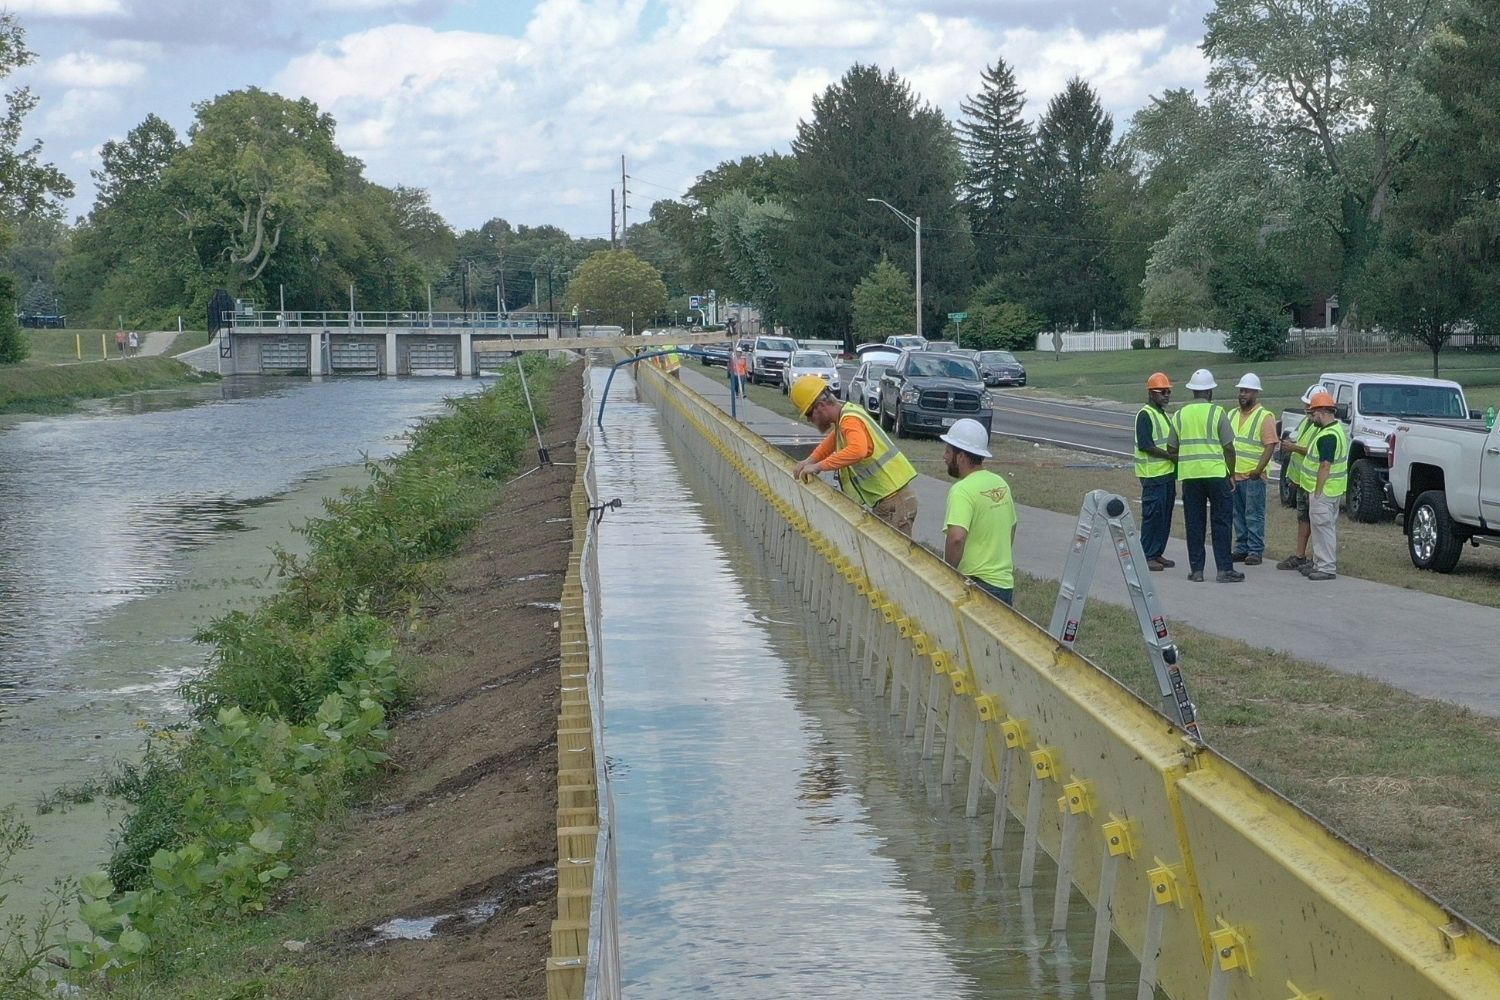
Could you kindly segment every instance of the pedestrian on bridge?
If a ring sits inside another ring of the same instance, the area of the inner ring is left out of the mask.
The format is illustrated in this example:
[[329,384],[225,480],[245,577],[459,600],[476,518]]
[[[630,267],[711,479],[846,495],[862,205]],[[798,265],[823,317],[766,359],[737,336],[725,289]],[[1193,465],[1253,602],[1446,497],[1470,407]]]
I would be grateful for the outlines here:
[[1310,581],[1328,581],[1336,579],[1337,528],[1340,503],[1347,487],[1347,471],[1350,442],[1347,429],[1337,418],[1334,397],[1323,388],[1312,396],[1308,406],[1308,420],[1316,426],[1305,446],[1293,442],[1288,448],[1306,456],[1303,475],[1311,477],[1308,499],[1312,559],[1306,567],[1299,567]]
[[1191,582],[1204,582],[1206,530],[1211,534],[1218,582],[1228,583],[1244,581],[1244,574],[1233,568],[1231,534],[1234,485],[1230,473],[1236,466],[1234,434],[1226,409],[1212,401],[1213,390],[1217,385],[1209,369],[1198,369],[1186,385],[1195,398],[1176,414],[1174,419],[1178,438],[1177,475],[1181,482]]
[[982,466],[985,459],[991,457],[988,432],[978,420],[962,417],[939,439],[946,444],[944,458],[948,474],[957,481],[949,491],[945,516],[944,559],[977,587],[1006,604],[1013,605],[1014,587],[1013,548],[1016,534],[1017,514],[1012,492],[1004,478]]
[[808,375],[799,378],[789,389],[790,400],[803,415],[826,435],[809,457],[794,466],[793,475],[806,482],[821,472],[836,472],[842,493],[869,508],[873,514],[910,538],[917,510],[917,501],[911,485],[917,474],[910,461],[896,448],[859,402],[840,403],[821,376]]
[[1167,409],[1173,388],[1166,373],[1155,372],[1146,381],[1148,403],[1138,412],[1136,426],[1135,472],[1141,483],[1141,542],[1149,571],[1161,571],[1176,565],[1164,556],[1176,500],[1176,431]]
[[1273,415],[1258,402],[1262,387],[1257,375],[1247,372],[1237,384],[1239,406],[1232,419],[1235,439],[1235,458],[1233,504],[1233,560],[1251,566],[1262,564],[1265,550],[1266,496],[1265,470],[1275,451],[1278,439]]

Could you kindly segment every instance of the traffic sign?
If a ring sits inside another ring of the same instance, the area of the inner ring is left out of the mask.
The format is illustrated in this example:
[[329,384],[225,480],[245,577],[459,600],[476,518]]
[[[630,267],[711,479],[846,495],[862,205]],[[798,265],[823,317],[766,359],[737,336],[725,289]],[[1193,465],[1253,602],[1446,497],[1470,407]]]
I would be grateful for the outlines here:
[[690,295],[689,300],[689,309],[699,309],[701,306],[701,296],[697,295]]
[[953,312],[946,315],[948,319],[956,323],[961,323],[968,318],[968,312]]

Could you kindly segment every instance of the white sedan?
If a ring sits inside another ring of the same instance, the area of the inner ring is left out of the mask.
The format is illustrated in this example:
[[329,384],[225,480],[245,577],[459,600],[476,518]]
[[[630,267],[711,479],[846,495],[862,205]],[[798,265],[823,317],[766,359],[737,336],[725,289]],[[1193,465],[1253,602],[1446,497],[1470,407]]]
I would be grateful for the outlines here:
[[792,353],[782,371],[781,388],[782,394],[787,394],[791,385],[799,378],[808,375],[815,375],[824,379],[835,394],[840,392],[840,380],[834,360],[829,353],[822,351],[805,351],[799,350]]
[[857,372],[850,381],[846,398],[851,401],[857,400],[863,403],[869,412],[878,413],[880,403],[880,388],[881,378],[885,372],[897,359],[893,356],[877,355],[876,357],[861,364]]

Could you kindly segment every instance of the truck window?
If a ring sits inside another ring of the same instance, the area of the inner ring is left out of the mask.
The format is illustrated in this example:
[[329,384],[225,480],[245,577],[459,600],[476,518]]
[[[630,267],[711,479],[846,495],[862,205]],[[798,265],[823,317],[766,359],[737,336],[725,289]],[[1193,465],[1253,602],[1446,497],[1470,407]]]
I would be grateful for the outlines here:
[[1359,409],[1361,413],[1370,416],[1461,419],[1468,416],[1459,389],[1446,386],[1389,384],[1376,384],[1361,385],[1359,392]]
[[1352,398],[1353,387],[1349,384],[1340,384],[1337,389],[1336,404],[1348,404]]

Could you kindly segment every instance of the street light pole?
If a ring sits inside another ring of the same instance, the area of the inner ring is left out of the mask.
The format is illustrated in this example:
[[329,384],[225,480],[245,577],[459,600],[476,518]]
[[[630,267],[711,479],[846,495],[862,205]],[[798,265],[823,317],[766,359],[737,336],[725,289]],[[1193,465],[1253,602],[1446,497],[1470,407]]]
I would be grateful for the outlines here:
[[880,198],[866,198],[867,202],[881,204],[895,214],[915,235],[915,283],[916,329],[917,336],[922,336],[922,265],[921,216],[912,217]]

